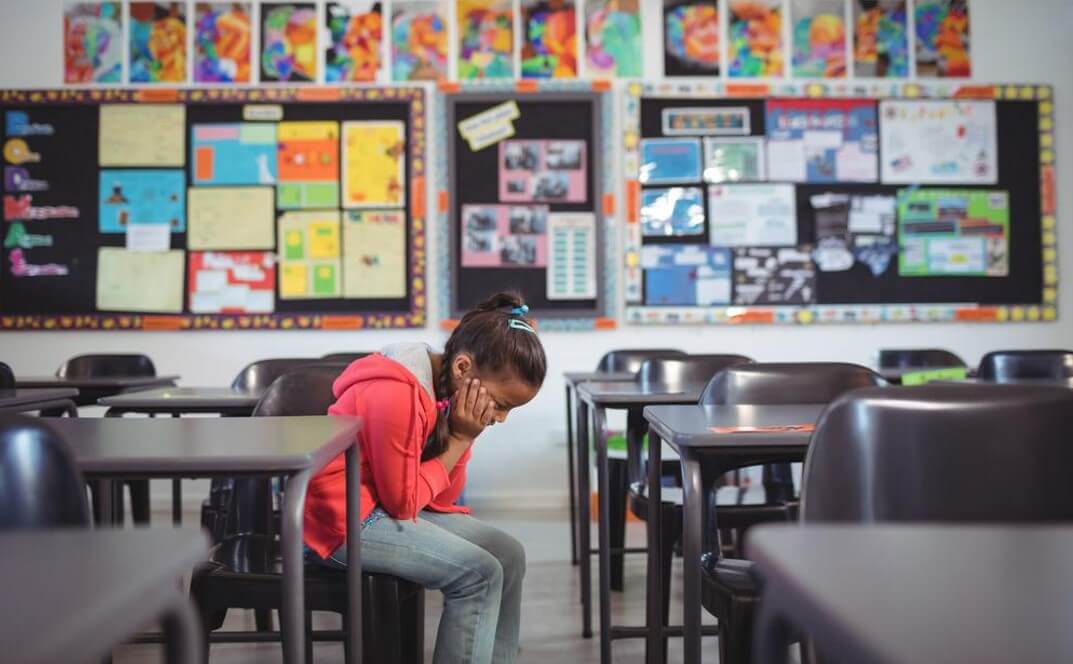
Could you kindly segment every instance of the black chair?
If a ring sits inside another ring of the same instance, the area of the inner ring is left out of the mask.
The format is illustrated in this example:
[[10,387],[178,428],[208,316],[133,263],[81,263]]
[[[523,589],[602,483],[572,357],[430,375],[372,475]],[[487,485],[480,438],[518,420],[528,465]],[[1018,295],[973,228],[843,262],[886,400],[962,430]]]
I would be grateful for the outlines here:
[[1073,378],[1073,351],[1067,350],[1002,350],[987,353],[981,360],[978,371],[979,378],[987,381],[998,382],[1022,379],[1066,379]]
[[17,415],[0,415],[0,530],[65,527],[88,527],[90,523],[83,478],[73,459],[66,442],[55,433],[40,419]]
[[[229,608],[254,609],[258,634],[267,638],[279,637],[272,629],[269,612],[281,607],[282,580],[272,508],[272,491],[270,478],[243,478],[234,479],[228,506],[225,535],[215,547],[209,563],[196,572],[191,584],[191,594],[200,611],[207,634],[221,627]],[[420,585],[389,575],[363,574],[363,660],[371,662],[421,662],[423,657],[424,621],[424,590]],[[254,416],[323,415],[334,400],[331,388],[339,369],[331,366],[306,366],[286,373],[273,382],[257,404]],[[312,661],[312,640],[347,640],[341,631],[312,632],[310,611],[327,611],[346,616],[347,604],[345,573],[317,564],[308,564],[305,573],[306,597],[307,661]],[[214,642],[245,641],[251,634],[223,632],[215,635]]]
[[372,354],[371,352],[340,352],[336,353],[332,353],[322,356],[321,360],[332,362],[344,362],[348,364],[352,362]]
[[883,349],[879,350],[878,365],[880,369],[897,369],[957,367],[966,367],[967,365],[961,357],[950,351],[942,349]]
[[637,373],[645,361],[651,359],[681,357],[687,355],[684,351],[673,349],[620,349],[606,352],[598,362],[596,371],[602,373]]
[[13,371],[7,363],[0,362],[0,390],[15,390],[16,384]]

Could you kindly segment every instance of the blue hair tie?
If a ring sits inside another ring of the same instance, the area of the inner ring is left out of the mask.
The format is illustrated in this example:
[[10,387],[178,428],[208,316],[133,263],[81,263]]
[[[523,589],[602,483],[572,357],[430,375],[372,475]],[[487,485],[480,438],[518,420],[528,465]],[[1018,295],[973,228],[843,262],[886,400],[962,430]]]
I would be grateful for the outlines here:
[[529,311],[529,307],[524,304],[519,306],[515,307],[511,310],[511,316],[526,316]]
[[514,329],[523,330],[531,333],[536,334],[536,330],[530,325],[523,320],[516,318],[511,318],[508,322],[508,327]]

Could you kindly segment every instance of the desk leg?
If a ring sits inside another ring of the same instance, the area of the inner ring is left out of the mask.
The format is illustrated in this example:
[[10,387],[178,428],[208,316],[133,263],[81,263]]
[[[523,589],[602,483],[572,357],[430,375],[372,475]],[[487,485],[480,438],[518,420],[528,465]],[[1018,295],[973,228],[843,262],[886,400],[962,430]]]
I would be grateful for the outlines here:
[[360,464],[357,437],[354,442],[346,451],[346,498],[347,532],[346,544],[347,550],[347,623],[346,628],[349,647],[347,654],[347,664],[362,664],[362,572],[360,548],[361,517],[360,498]]
[[575,463],[573,415],[573,398],[571,385],[568,380],[565,387],[568,476],[570,532],[571,560],[573,565],[579,564],[579,557],[577,541],[577,499],[575,469]]
[[705,497],[703,489],[702,472],[699,460],[686,449],[680,450],[684,494],[683,525],[683,610],[684,664],[700,664],[701,628],[701,553],[704,523],[703,518]]
[[285,494],[282,519],[281,547],[283,571],[283,594],[280,615],[281,636],[283,641],[284,659],[285,664],[303,664],[305,657],[305,615],[303,541],[303,512],[306,495],[311,475],[307,470],[289,477]]
[[100,512],[100,519],[96,525],[98,527],[111,527],[115,525],[116,521],[114,495],[116,484],[110,479],[103,479],[95,482],[95,490]]
[[754,626],[753,657],[754,664],[788,664],[788,649],[791,642],[789,629],[787,624],[771,600],[775,595],[770,586],[764,592]]
[[599,611],[600,631],[600,654],[601,664],[611,664],[610,565],[610,490],[608,484],[608,473],[606,410],[598,405],[593,411],[593,428],[597,460],[597,489],[599,513],[598,520]]
[[172,607],[167,611],[162,622],[165,644],[165,661],[169,664],[199,664],[205,661],[204,635],[201,628],[200,621],[191,603],[185,596],[177,594]]
[[660,549],[662,541],[662,485],[661,468],[662,440],[650,430],[647,455],[647,487],[649,508],[646,522],[647,550],[646,655],[646,664],[662,664],[664,652],[662,633],[662,618],[663,594],[668,591],[663,586],[663,574],[660,563]]
[[[180,527],[182,523],[182,486],[180,477],[172,480],[172,500],[173,524]],[[177,418],[181,415],[177,412],[172,414],[172,418]]]
[[577,475],[578,483],[578,499],[579,555],[582,609],[583,613],[583,638],[592,638],[591,605],[591,519],[589,442],[589,408],[586,402],[579,400],[577,404],[577,415],[576,426],[578,461]]

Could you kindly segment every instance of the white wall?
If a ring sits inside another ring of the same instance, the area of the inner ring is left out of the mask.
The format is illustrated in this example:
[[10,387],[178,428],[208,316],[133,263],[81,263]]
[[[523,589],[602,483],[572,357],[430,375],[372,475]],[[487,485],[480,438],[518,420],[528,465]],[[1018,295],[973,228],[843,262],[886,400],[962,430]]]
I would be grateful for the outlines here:
[[[478,441],[471,467],[470,500],[503,504],[562,505],[566,502],[562,371],[592,368],[603,351],[618,347],[678,347],[688,351],[737,352],[762,360],[840,360],[870,364],[877,347],[938,346],[953,348],[972,363],[988,350],[1000,347],[1073,347],[1073,289],[1064,286],[1060,289],[1059,322],[1046,324],[909,324],[873,326],[749,327],[626,327],[610,332],[542,334],[550,360],[548,382],[536,401],[514,414],[506,425],[493,428]],[[343,332],[75,332],[0,332],[0,360],[10,363],[18,374],[50,373],[65,357],[82,352],[132,351],[150,354],[161,372],[181,374],[186,385],[225,385],[242,365],[259,358],[286,355],[315,356],[329,351],[373,349],[392,341],[421,340],[442,344],[444,334],[434,325],[426,330]],[[1033,0],[1029,3],[1004,0],[972,0],[973,79],[982,82],[1022,82],[1054,84],[1056,90],[1061,274],[1073,274],[1073,186],[1068,186],[1073,168],[1073,105],[1068,102],[1073,77],[1073,0]],[[59,87],[62,81],[60,0],[0,0],[0,87]],[[646,72],[653,78],[661,73],[659,34],[646,34]],[[647,27],[657,24],[660,2],[643,0]],[[435,234],[429,237],[435,275]],[[432,282],[430,301],[436,303],[438,285]],[[1038,219],[1014,219],[1013,223],[1038,223]]]

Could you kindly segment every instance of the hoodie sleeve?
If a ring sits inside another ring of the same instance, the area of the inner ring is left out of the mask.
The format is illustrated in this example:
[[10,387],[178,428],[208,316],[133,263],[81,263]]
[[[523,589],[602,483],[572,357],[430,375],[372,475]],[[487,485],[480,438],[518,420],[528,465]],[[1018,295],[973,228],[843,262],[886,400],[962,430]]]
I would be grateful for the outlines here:
[[452,482],[443,464],[437,458],[420,463],[420,457],[425,441],[427,418],[419,396],[415,391],[420,387],[393,380],[376,380],[371,382],[356,396],[356,410],[364,420],[360,435],[366,439],[363,449],[366,453],[379,505],[395,519],[412,519]]

